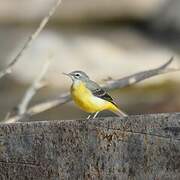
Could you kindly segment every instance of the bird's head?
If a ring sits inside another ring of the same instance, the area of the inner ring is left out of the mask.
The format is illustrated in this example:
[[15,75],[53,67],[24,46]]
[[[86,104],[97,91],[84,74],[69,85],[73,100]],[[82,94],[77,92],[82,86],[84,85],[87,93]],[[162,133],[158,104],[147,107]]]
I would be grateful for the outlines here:
[[74,71],[70,73],[64,73],[62,74],[69,76],[74,82],[76,80],[85,81],[89,79],[88,75],[84,72],[82,71]]

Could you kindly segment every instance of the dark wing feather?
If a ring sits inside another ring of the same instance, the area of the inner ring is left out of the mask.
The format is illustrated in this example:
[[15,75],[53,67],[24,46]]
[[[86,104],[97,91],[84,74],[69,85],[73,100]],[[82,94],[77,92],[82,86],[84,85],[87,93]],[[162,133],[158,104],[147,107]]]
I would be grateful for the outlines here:
[[87,82],[86,83],[86,87],[87,85],[88,89],[90,89],[93,95],[97,97],[108,101],[112,103],[117,106],[114,102],[111,96],[103,89],[95,82],[90,80]]
[[92,91],[93,95],[102,99],[112,102],[113,101],[112,97],[108,94],[102,89],[97,89]]
[[[95,96],[99,98],[103,99],[110,102],[116,106],[117,107],[118,107],[115,103],[110,95],[96,83],[93,81],[89,80],[85,82],[86,86],[90,91],[91,89],[91,93]],[[126,116],[128,115],[120,110],[117,112],[115,113],[118,114],[120,116]]]

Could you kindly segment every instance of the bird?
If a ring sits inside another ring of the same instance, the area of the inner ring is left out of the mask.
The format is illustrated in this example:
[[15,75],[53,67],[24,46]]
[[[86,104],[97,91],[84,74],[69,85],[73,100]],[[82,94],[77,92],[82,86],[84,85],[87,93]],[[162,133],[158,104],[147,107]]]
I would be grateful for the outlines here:
[[104,110],[108,110],[118,115],[119,116],[127,116],[127,114],[122,111],[118,108],[118,106],[114,101],[112,97],[99,85],[94,81],[92,81],[86,73],[82,71],[77,70],[69,73],[62,73],[65,75],[71,78],[72,82],[72,84],[70,90],[72,98],[76,105],[81,109],[86,112],[91,114],[86,118],[89,119],[94,114],[93,119],[96,117],[99,112]]

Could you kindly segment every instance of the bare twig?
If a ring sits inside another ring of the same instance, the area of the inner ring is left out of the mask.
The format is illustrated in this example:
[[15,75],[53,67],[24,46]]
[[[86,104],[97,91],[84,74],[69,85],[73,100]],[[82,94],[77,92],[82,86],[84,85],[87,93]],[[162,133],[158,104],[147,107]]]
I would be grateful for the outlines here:
[[118,88],[122,88],[130,85],[135,84],[141,81],[157,75],[160,75],[165,73],[179,71],[180,69],[168,68],[169,65],[173,62],[174,58],[172,56],[166,63],[159,67],[151,70],[148,70],[137,73],[123,78],[121,79],[107,81],[105,85],[102,87],[106,89],[106,90],[110,90]]
[[71,101],[70,93],[65,93],[61,95],[52,99],[50,99],[45,102],[43,102],[32,107],[28,109],[27,114],[29,114],[31,117],[31,115],[40,114],[38,113],[43,112],[59,105],[61,105]]
[[17,113],[19,117],[24,118],[26,115],[27,108],[30,102],[37,92],[47,84],[43,82],[43,79],[45,75],[46,74],[50,64],[50,59],[51,61],[50,56],[44,64],[42,68],[42,71],[40,73],[29,88],[27,90],[19,105],[14,107],[12,110],[7,113],[5,118],[4,121],[7,121],[12,115],[12,114],[16,115]]
[[33,97],[37,92],[37,91],[45,86],[45,84],[46,83],[42,82],[45,75],[49,67],[50,63],[50,58],[48,58],[48,59],[43,66],[42,70],[31,86],[29,87],[24,96],[21,102],[18,107],[18,115],[22,115],[26,113],[27,108],[30,102]]
[[[71,101],[70,93],[65,93],[60,96],[49,99],[44,102],[38,104],[33,106],[34,107],[31,107],[27,110],[26,115],[31,116],[35,115],[48,110],[57,106],[60,105],[64,104],[70,101]],[[10,118],[3,122],[7,123],[11,123],[16,122],[22,119],[23,116],[15,115],[17,116],[14,116]]]
[[[173,59],[172,57],[171,59],[166,62],[166,63],[159,67],[154,69],[141,72],[133,74],[133,75],[119,79],[115,80],[113,80],[104,85],[103,88],[110,90],[118,88],[122,88],[136,83],[144,80],[154,76],[163,74],[165,73],[178,71],[180,69],[172,69],[168,68],[171,63],[172,63]],[[27,114],[31,116],[45,111],[57,106],[60,105],[64,104],[70,101],[71,99],[70,95],[69,93],[65,93],[60,96],[54,98],[49,99],[46,101],[38,104],[32,107],[27,110]],[[8,123],[19,121],[22,118],[19,116],[15,116],[5,121]]]
[[12,68],[17,62],[23,54],[24,52],[32,43],[38,36],[48,22],[49,20],[55,12],[58,7],[60,4],[62,0],[57,0],[56,4],[51,8],[47,16],[45,16],[36,30],[27,40],[22,48],[15,57],[7,66],[6,68],[1,71],[0,72],[0,78],[1,78],[12,71]]
[[8,111],[4,119],[4,122],[6,122],[10,117],[15,116],[18,114],[18,107],[17,106],[13,107],[10,111]]

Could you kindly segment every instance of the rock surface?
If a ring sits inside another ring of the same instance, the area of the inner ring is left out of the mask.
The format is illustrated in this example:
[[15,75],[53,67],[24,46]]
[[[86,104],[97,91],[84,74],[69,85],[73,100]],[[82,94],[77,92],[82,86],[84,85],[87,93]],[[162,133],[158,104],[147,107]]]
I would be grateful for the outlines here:
[[[100,83],[105,82],[102,80],[110,77],[114,79],[131,74],[135,72],[156,67],[168,60],[171,56],[175,57],[174,67],[179,67],[179,52],[180,48],[179,43],[180,34],[178,29],[179,19],[179,0],[135,0],[132,4],[130,0],[111,1],[77,0],[76,1],[66,0],[51,20],[54,24],[49,24],[40,35],[33,43],[13,69],[13,73],[5,78],[0,80],[0,119],[4,119],[6,114],[19,104],[27,88],[34,80],[38,74],[45,60],[51,58],[52,64],[45,78],[50,88],[43,89],[34,97],[31,105],[44,100],[49,97],[60,94],[62,92],[69,90],[70,82],[67,78],[61,75],[62,72],[68,72],[77,69],[86,71],[90,77]],[[27,38],[35,29],[42,18],[48,11],[51,6],[55,1],[47,0],[34,0],[30,1],[26,0],[0,0],[0,62],[0,70],[11,60],[23,45]],[[178,72],[156,77],[124,90],[118,90],[112,95],[120,106],[130,114],[153,112],[169,112],[180,111],[179,84],[179,73]],[[83,112],[79,110],[70,104],[57,108],[32,118],[45,119],[65,119],[78,118],[84,116]],[[94,24],[79,25],[79,22],[93,22]],[[71,113],[68,113],[70,109]]]
[[162,180],[176,180],[180,179],[180,165],[179,161],[180,155],[180,114],[162,114],[139,116],[131,116],[125,119],[108,117],[104,119],[99,119],[87,121],[83,120],[34,122],[10,124],[0,124],[0,179],[34,180],[38,177],[44,180],[73,179],[112,179],[125,180],[129,179],[140,180],[151,180],[155,179]]

